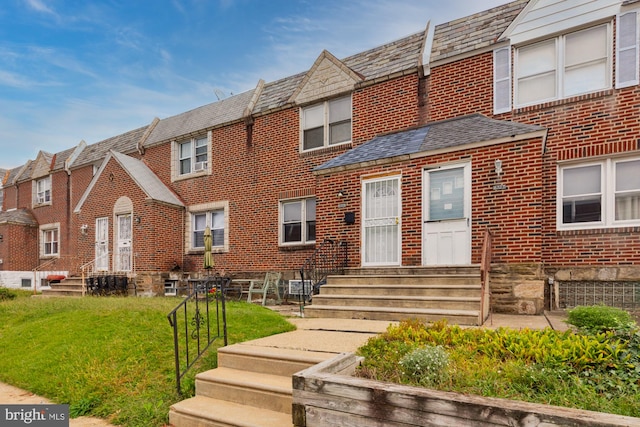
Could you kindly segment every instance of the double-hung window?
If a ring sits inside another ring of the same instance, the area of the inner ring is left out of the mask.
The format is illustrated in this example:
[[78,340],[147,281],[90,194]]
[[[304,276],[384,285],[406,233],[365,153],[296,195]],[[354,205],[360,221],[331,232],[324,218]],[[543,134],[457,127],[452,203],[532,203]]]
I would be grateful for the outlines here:
[[192,216],[192,234],[191,243],[192,249],[204,249],[204,235],[206,227],[210,227],[212,238],[212,248],[224,248],[225,244],[225,209],[217,209],[212,211],[193,213]]
[[352,110],[351,96],[348,96],[327,101],[307,107],[302,109],[301,113],[302,129],[302,151],[311,150],[349,142],[351,141],[351,132]]
[[603,24],[518,48],[516,52],[515,90],[516,106],[524,106],[578,95],[606,89],[612,87],[611,56],[612,37],[610,24]]
[[207,170],[208,164],[208,137],[204,135],[204,137],[191,139],[177,143],[178,153],[179,175],[184,175]]
[[59,233],[58,228],[45,228],[41,230],[41,249],[41,255],[45,257],[51,256],[55,256],[59,254]]
[[564,166],[559,169],[559,182],[558,189],[559,197],[558,228],[565,229],[609,227],[640,224],[640,159],[609,159],[585,164]]
[[51,177],[47,175],[47,177],[37,180],[35,186],[35,202],[39,205],[43,204],[47,204],[51,202]]
[[308,199],[289,200],[281,202],[281,210],[280,215],[281,231],[280,242],[284,245],[306,244],[315,242],[316,236],[316,198],[306,198]]

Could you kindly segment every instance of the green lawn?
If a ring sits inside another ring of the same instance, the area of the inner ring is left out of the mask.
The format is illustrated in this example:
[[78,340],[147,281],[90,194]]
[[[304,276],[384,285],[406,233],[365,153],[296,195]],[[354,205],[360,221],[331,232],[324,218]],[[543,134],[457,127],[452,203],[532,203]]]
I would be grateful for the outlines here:
[[[181,300],[176,298],[97,297],[75,298],[33,298],[23,294],[17,298],[0,302],[0,381],[25,389],[59,403],[69,404],[72,416],[90,415],[108,419],[115,424],[144,427],[161,426],[167,422],[169,406],[182,399],[176,392],[172,330],[166,316]],[[240,302],[227,302],[227,317],[229,344],[245,341],[294,329],[281,315],[263,307]],[[221,339],[216,341],[194,368],[184,378],[182,383],[183,395],[193,394],[194,377],[196,373],[216,366],[216,348],[224,344]]]

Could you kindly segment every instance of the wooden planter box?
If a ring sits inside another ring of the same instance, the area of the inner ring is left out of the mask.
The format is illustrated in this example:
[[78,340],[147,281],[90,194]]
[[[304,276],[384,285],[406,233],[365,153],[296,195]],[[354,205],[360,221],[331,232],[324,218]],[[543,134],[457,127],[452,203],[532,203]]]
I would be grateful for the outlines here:
[[384,426],[397,427],[420,426],[467,426],[471,427],[486,426],[605,426],[640,426],[640,418],[636,418],[560,407],[431,390],[358,378],[352,376],[361,359],[352,354],[344,354],[294,374],[293,379],[293,424],[297,427],[335,426],[362,427]]

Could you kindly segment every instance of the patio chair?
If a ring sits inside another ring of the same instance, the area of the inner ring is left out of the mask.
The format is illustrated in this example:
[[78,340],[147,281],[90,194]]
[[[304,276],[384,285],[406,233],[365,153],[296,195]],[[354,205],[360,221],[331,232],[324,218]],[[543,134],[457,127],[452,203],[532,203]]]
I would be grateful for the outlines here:
[[281,303],[281,298],[279,288],[280,281],[281,277],[281,273],[277,272],[267,272],[263,281],[257,280],[252,280],[248,292],[247,301],[251,303],[253,294],[262,294],[262,306],[266,305],[267,294],[268,294],[270,290],[274,292],[277,299],[277,303]]

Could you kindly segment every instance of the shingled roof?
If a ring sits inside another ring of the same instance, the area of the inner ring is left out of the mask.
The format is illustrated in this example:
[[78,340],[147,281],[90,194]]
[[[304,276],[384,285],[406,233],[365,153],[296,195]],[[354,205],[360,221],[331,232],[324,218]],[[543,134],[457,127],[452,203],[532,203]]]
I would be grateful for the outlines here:
[[35,226],[39,225],[29,210],[25,209],[15,209],[17,210],[12,210],[0,212],[0,224],[14,224],[31,226]]
[[382,161],[400,161],[408,159],[418,153],[426,153],[454,149],[466,146],[470,144],[479,143],[507,138],[513,139],[537,132],[544,132],[545,128],[538,126],[492,119],[478,113],[460,117],[436,122],[421,127],[399,132],[378,136],[367,142],[313,169],[324,172],[329,169],[352,169]]
[[497,39],[507,28],[527,4],[529,0],[518,0],[469,16],[438,25],[435,27],[430,59],[430,63],[439,61],[480,49],[488,47],[495,43]]
[[145,126],[140,128],[130,131],[124,133],[87,146],[79,155],[77,159],[72,163],[72,168],[75,168],[103,160],[111,150],[126,154],[133,152],[137,149],[137,145],[149,126]]

